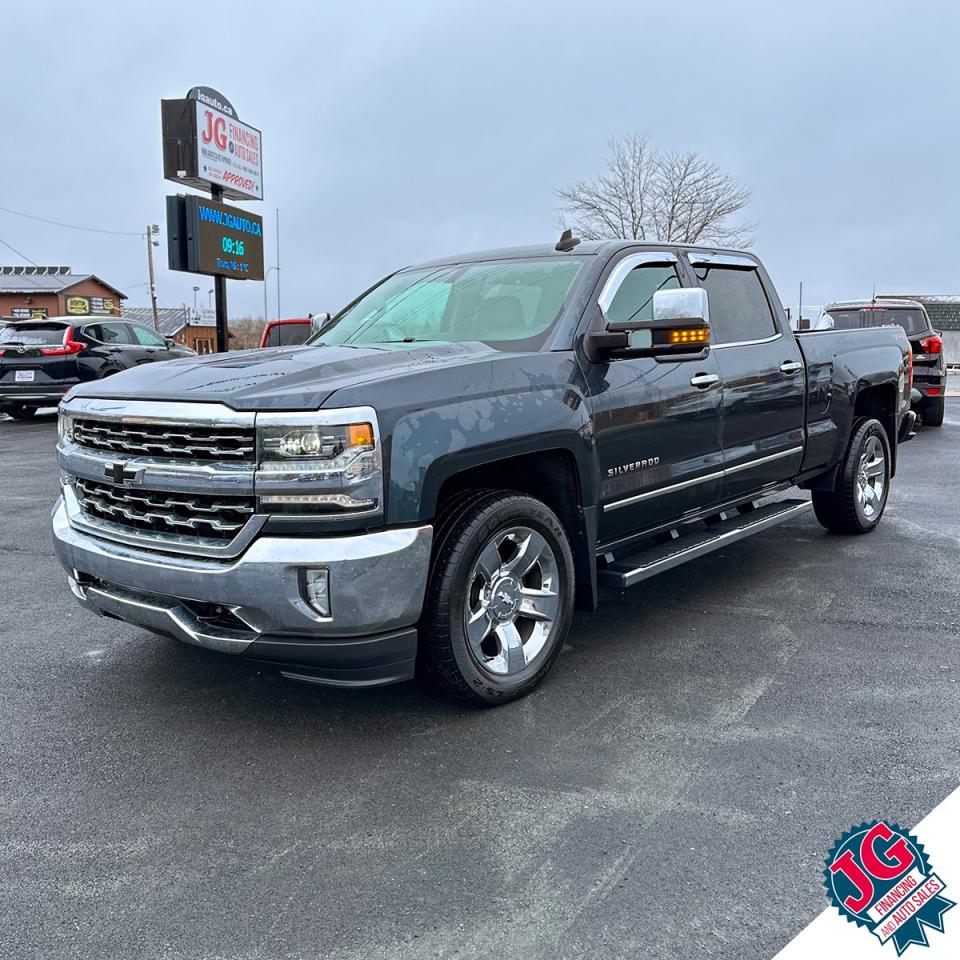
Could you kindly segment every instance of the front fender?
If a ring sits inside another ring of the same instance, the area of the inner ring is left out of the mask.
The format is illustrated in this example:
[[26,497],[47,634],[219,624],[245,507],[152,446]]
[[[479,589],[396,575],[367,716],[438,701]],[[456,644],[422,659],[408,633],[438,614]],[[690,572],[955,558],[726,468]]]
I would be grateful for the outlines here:
[[572,385],[531,386],[527,390],[456,399],[402,415],[394,424],[390,442],[387,523],[401,525],[432,519],[435,515],[438,495],[445,481],[455,475],[511,457],[556,450],[569,451],[576,466],[583,505],[596,503],[596,462],[591,423],[580,390]]

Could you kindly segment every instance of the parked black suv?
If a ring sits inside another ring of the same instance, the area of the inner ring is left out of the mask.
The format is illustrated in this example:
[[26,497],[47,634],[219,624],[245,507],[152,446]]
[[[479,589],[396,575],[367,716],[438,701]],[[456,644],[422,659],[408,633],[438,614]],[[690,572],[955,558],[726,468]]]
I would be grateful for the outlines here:
[[68,390],[77,383],[96,380],[143,363],[194,356],[194,351],[163,338],[157,332],[137,323],[106,318],[79,317],[7,322],[0,329],[0,412],[7,413],[16,419],[29,419],[42,406],[56,406]]
[[946,381],[946,366],[941,336],[933,328],[923,305],[917,301],[885,298],[866,301],[849,301],[832,303],[825,307],[822,326],[828,326],[834,329],[847,329],[882,326],[896,324],[903,328],[911,344],[913,355],[913,407],[925,426],[941,427],[944,416]]

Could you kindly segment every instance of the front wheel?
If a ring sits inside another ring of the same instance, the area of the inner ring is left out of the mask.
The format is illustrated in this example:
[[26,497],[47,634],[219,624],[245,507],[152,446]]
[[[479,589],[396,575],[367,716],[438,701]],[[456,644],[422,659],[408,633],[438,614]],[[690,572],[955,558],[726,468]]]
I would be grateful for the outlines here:
[[574,592],[573,560],[567,532],[555,514],[543,503],[531,497],[503,491],[495,491],[459,500],[455,515],[440,519],[421,634],[421,656],[428,673],[444,692],[456,698],[482,704],[504,703],[528,693],[545,677],[559,654],[572,617]]
[[890,447],[886,432],[880,422],[873,418],[856,422],[847,452],[842,462],[834,489],[829,491],[813,490],[812,495],[814,510],[821,525],[834,532],[846,534],[859,534],[871,532],[881,520],[887,501],[890,475]]

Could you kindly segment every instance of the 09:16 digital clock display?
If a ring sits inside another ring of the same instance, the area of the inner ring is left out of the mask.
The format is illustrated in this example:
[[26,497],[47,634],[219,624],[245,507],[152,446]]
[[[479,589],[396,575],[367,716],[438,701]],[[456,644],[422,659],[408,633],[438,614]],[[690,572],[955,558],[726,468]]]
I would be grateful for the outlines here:
[[223,252],[229,254],[237,256],[243,256],[245,252],[245,241],[232,238],[224,235],[221,239],[221,247]]

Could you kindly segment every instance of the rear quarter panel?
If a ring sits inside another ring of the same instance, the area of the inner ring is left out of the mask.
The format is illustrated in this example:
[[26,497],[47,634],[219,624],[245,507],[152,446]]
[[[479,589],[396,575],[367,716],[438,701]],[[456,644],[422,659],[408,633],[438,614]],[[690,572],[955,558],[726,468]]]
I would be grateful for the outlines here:
[[906,336],[900,327],[879,327],[861,329],[799,332],[796,337],[807,366],[807,445],[802,467],[804,473],[820,468],[828,469],[838,463],[846,448],[852,429],[857,395],[868,387],[885,386],[895,392],[897,420],[909,406],[907,375],[910,347]]

